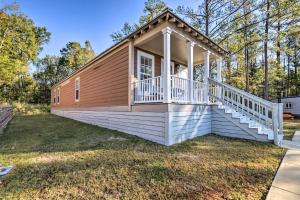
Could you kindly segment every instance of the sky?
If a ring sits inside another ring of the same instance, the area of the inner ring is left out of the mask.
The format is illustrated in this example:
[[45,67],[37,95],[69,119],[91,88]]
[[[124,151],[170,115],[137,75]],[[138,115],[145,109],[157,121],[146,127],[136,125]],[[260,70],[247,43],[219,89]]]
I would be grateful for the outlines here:
[[[17,0],[18,3],[22,12],[34,21],[37,26],[45,26],[50,33],[51,31],[51,38],[49,43],[45,45],[43,50],[38,57],[44,57],[46,54],[55,55],[59,55],[59,50],[63,48],[68,42],[73,41],[80,42],[83,46],[85,40],[89,40],[96,54],[98,54],[113,45],[110,34],[119,30],[126,21],[132,24],[138,22],[139,17],[143,14],[144,0],[70,0]],[[164,0],[170,8],[174,9],[179,5],[187,5],[194,6],[198,4],[200,0]],[[13,2],[13,0],[3,0],[1,4],[6,3]]]

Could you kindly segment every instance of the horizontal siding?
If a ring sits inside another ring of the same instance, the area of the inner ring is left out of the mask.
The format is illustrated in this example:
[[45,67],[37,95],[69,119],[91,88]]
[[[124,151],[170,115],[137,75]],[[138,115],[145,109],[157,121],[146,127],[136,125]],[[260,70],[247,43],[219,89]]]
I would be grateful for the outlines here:
[[197,109],[200,111],[194,112],[169,112],[169,131],[168,144],[171,145],[173,144],[182,142],[188,139],[189,139],[211,133],[211,111],[209,106],[194,106],[197,107],[204,107],[201,109]]
[[[52,89],[52,108],[65,108],[88,107],[99,107],[122,106],[128,106],[128,86],[129,60],[128,62],[129,57],[128,44],[115,50],[111,55],[96,62],[86,69],[78,74],[70,78],[62,84]],[[75,79],[80,76],[80,101],[75,103]],[[60,104],[53,104],[53,91],[59,87],[60,89]]]
[[54,114],[86,123],[95,125],[106,128],[123,132],[143,138],[160,144],[164,144],[165,132],[165,113],[137,112],[112,112],[90,111],[86,111],[72,110],[74,111],[66,110],[57,110],[53,109],[50,111]]

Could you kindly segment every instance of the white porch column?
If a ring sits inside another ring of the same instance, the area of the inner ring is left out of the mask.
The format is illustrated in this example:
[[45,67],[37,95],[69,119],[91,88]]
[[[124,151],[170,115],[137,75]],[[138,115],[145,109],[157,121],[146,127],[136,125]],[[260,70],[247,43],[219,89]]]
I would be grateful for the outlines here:
[[[218,82],[222,82],[222,57],[221,57],[217,59],[217,80]],[[219,98],[221,98],[222,92],[221,87],[218,87],[217,92],[218,99]]]
[[164,46],[164,66],[163,85],[163,102],[166,103],[171,103],[171,77],[170,68],[171,64],[170,57],[171,52],[170,51],[170,38],[172,30],[168,27],[167,27],[162,30],[163,34]]
[[193,88],[194,90],[193,85],[193,52],[194,42],[190,41],[188,41],[187,44],[187,50],[188,56],[187,54],[188,62],[188,69],[189,85],[189,101],[194,101],[193,94]]
[[203,55],[204,57],[204,80],[205,88],[204,97],[204,101],[205,103],[209,103],[209,95],[208,97],[209,89],[209,84],[208,80],[209,76],[210,63],[209,65],[210,59],[210,51],[205,51]]

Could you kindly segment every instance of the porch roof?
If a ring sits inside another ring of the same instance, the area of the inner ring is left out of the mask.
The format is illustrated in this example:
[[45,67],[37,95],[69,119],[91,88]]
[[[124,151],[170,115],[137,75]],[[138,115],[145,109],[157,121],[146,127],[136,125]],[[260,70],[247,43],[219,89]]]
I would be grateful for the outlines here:
[[155,27],[155,26],[163,23],[164,22],[168,22],[173,23],[178,27],[176,28],[180,28],[185,32],[189,34],[195,39],[201,43],[207,46],[217,52],[223,56],[228,56],[229,52],[213,41],[208,37],[200,32],[200,31],[196,29],[191,26],[177,15],[171,9],[167,7],[163,12],[152,20],[135,31],[122,40],[121,42],[125,40],[138,38]]

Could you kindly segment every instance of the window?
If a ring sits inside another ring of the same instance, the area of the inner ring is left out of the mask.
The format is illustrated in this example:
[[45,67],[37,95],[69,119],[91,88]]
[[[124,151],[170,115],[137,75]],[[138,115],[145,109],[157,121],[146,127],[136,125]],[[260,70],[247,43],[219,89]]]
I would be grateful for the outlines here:
[[285,102],[285,108],[288,109],[292,109],[292,103],[291,102],[287,102],[286,104]]
[[55,105],[56,101],[56,90],[54,90],[53,95],[54,96],[53,98],[53,102]]
[[57,92],[57,102],[59,105],[60,101],[60,89],[58,87]]
[[79,101],[80,97],[80,81],[79,77],[75,79],[75,101]]
[[138,79],[141,80],[142,80],[154,77],[154,56],[141,51],[138,51]]

